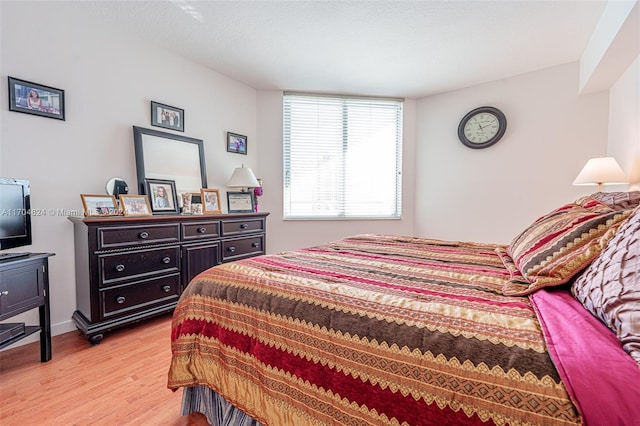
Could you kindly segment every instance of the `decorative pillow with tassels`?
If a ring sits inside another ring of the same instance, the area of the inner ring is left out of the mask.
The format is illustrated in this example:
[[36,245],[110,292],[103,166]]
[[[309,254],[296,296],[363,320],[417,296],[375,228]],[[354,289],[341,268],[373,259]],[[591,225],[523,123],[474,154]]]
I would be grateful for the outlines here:
[[503,295],[524,295],[532,293],[540,288],[564,284],[597,257],[622,223],[631,213],[632,209],[616,210],[590,196],[586,196],[559,208],[538,219],[534,223],[513,239],[507,249],[508,254],[528,284],[523,283],[520,279],[508,281],[503,288]]

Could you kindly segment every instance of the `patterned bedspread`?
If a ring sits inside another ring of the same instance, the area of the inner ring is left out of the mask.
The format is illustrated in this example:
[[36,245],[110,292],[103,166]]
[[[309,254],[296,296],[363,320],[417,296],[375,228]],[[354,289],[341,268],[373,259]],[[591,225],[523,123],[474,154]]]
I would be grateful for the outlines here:
[[204,384],[262,423],[273,426],[335,424],[346,425],[499,424],[579,424],[581,420],[548,353],[540,326],[528,297],[503,297],[501,287],[510,276],[495,251],[497,245],[440,241],[398,236],[360,235],[312,248],[253,258],[217,266],[197,276],[185,290],[174,313],[172,329],[172,357],[168,385],[171,389]]

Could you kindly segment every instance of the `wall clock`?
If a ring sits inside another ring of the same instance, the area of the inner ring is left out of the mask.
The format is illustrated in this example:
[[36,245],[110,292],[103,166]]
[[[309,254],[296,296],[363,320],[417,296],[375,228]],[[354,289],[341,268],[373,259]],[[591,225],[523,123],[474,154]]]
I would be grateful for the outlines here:
[[467,113],[462,119],[458,127],[458,136],[461,142],[466,146],[475,149],[486,148],[498,142],[503,136],[506,130],[507,124],[505,115],[498,108],[487,106],[482,106]]

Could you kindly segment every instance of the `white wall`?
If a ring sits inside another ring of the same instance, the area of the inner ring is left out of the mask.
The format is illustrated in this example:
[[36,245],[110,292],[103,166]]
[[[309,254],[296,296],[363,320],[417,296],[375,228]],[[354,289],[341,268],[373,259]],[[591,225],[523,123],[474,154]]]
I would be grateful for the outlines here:
[[402,220],[329,220],[319,221],[283,220],[283,152],[282,143],[283,127],[282,101],[283,91],[258,91],[258,128],[260,173],[263,180],[264,196],[259,200],[260,210],[269,211],[267,249],[270,253],[310,246],[358,233],[380,233],[409,235],[413,234],[414,212],[414,205],[415,137],[415,100],[407,99],[404,104],[403,163],[403,195]]
[[[33,217],[33,246],[12,251],[53,252],[57,255],[50,259],[51,313],[54,335],[75,329],[70,318],[75,308],[75,287],[72,224],[60,210],[72,211],[82,208],[80,194],[104,193],[104,185],[110,177],[119,176],[125,179],[134,191],[137,186],[132,131],[132,125],[150,127],[150,100],[185,109],[185,135],[204,140],[209,187],[222,189],[223,198],[226,183],[234,168],[243,163],[257,171],[256,91],[246,86],[158,47],[75,13],[73,2],[50,4],[0,1],[1,24],[0,89],[0,176],[25,178],[31,180],[32,208],[55,212]],[[62,121],[7,111],[7,75],[63,89],[66,100],[66,121]],[[226,153],[225,131],[232,131],[249,136],[248,155]],[[22,321],[37,322],[37,310],[24,315]],[[28,27],[41,29],[37,31],[24,30]]]
[[[571,63],[453,92],[421,99],[417,102],[416,169],[416,235],[434,238],[506,243],[538,217],[552,209],[579,196],[593,192],[593,187],[572,187],[572,182],[588,158],[606,154],[607,135],[608,91],[578,96],[579,63]],[[457,139],[457,127],[461,118],[470,110],[481,105],[496,106],[506,114],[508,125],[504,138],[489,148],[476,150],[465,147]]]
[[580,93],[608,90],[630,65],[640,53],[640,2],[636,0],[610,0],[606,4],[597,24],[580,58],[580,76],[579,89]]
[[[610,89],[609,127],[608,138],[609,143],[607,155],[615,157],[629,178],[631,184],[630,189],[640,190],[640,55]],[[624,187],[612,186],[610,190],[624,190]]]

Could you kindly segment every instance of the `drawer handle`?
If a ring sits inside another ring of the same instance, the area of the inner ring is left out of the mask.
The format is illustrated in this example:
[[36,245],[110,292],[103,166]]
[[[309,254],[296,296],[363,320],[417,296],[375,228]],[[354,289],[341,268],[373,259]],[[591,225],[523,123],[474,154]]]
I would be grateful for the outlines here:
[[207,229],[206,227],[199,227],[197,230],[198,233],[202,234],[206,233]]
[[6,290],[1,292],[0,291],[0,296],[7,296],[9,293],[10,292]]
[[227,248],[228,251],[232,253],[235,252],[236,248],[233,246],[231,246]]
[[125,303],[125,299],[126,300],[124,296],[119,296],[116,298],[116,302],[119,304],[121,304]]
[[171,258],[168,256],[167,256],[162,259],[162,263],[167,264],[169,264],[171,262]]
[[244,223],[240,225],[240,228],[242,229],[246,229],[250,226],[248,224],[244,224]]
[[162,290],[167,293],[171,291],[171,286],[167,285],[166,285],[162,287]]
[[257,248],[261,245],[259,243],[255,242],[253,242],[252,245],[253,248]]
[[144,231],[139,234],[139,238],[144,239],[148,238],[149,236],[148,232],[147,232]]
[[123,272],[125,269],[125,265],[121,264],[119,264],[114,268],[119,272]]

